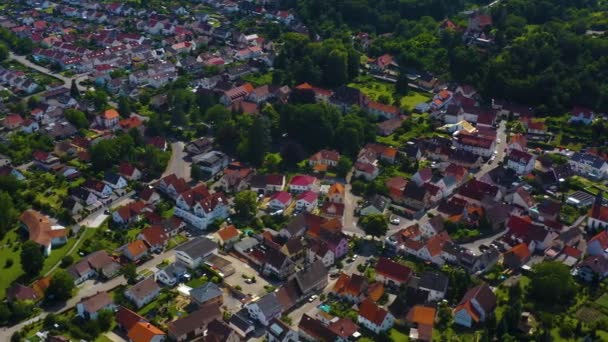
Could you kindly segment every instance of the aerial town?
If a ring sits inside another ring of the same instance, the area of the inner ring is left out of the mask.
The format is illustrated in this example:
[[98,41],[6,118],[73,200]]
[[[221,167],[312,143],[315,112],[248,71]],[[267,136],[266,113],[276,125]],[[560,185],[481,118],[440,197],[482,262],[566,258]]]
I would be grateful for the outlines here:
[[511,0],[410,0],[392,1],[256,0],[52,0],[20,0],[0,3],[0,314],[0,340],[14,342],[319,341],[608,341],[608,34],[608,5],[605,1]]

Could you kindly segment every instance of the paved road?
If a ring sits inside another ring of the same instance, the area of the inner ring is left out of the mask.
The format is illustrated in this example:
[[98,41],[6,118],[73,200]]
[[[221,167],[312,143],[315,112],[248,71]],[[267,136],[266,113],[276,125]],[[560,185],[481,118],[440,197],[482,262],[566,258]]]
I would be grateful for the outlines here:
[[24,56],[16,55],[10,51],[9,59],[16,61],[28,67],[46,75],[56,78],[64,82],[64,87],[70,88],[72,80],[76,80],[77,86],[80,91],[86,91],[86,87],[80,86],[80,82],[88,77],[85,75],[76,75],[73,77],[67,77],[62,75],[58,73],[55,73],[50,70],[49,69],[31,62]]
[[504,159],[505,155],[505,149],[508,143],[507,139],[506,130],[506,120],[502,120],[497,130],[497,139],[501,142],[496,144],[496,149],[495,159],[488,163],[483,164],[478,172],[476,173],[475,178],[478,179],[497,166]]
[[191,178],[190,172],[191,164],[185,160],[187,154],[184,150],[185,144],[179,141],[171,144],[172,155],[167,167],[164,173],[163,172],[163,177],[168,175],[173,174],[186,180],[190,182]]

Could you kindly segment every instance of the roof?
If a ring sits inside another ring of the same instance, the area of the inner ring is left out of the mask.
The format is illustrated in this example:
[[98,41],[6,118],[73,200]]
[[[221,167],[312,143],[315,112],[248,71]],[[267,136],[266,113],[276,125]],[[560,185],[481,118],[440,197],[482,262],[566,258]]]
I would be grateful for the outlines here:
[[374,302],[369,299],[365,299],[359,306],[359,316],[363,317],[377,326],[381,326],[389,312],[375,304]]
[[237,237],[241,234],[240,233],[236,228],[234,225],[229,225],[224,228],[220,229],[217,233],[221,240],[223,241],[227,241]]
[[273,336],[278,340],[282,341],[285,337],[291,330],[291,328],[286,324],[277,318],[272,318],[274,319],[271,319],[268,326],[266,330],[268,334]]
[[360,327],[351,320],[347,318],[340,318],[336,320],[332,320],[328,327],[333,333],[340,337],[344,340],[349,340],[351,336],[357,332]]
[[102,115],[105,120],[110,120],[115,119],[119,117],[119,113],[114,109],[107,109],[109,110],[105,110]]
[[20,220],[27,227],[29,234],[29,239],[43,246],[49,246],[54,238],[63,237],[67,237],[68,230],[63,227],[52,225],[50,219],[46,216],[37,211],[29,209],[22,213]]
[[150,342],[155,336],[162,335],[166,334],[161,330],[155,326],[147,322],[137,322],[128,332],[128,336],[131,342]]
[[134,240],[126,246],[126,250],[130,253],[131,256],[135,257],[147,252],[148,249],[143,240]]
[[203,285],[193,289],[190,292],[190,296],[198,302],[201,303],[205,303],[212,299],[217,298],[215,297],[223,296],[223,292],[215,283],[211,282],[207,282],[207,283]]
[[304,313],[298,325],[299,330],[304,331],[307,335],[312,336],[315,340],[322,341],[335,341],[337,337],[335,333],[324,324],[320,321],[311,317]]
[[205,341],[212,342],[220,342],[227,341],[231,334],[236,333],[233,329],[221,320],[216,318],[207,325],[207,329]]
[[108,292],[100,292],[92,296],[81,300],[79,304],[83,305],[86,312],[93,313],[105,308],[112,304],[113,304],[113,300]]
[[37,292],[31,287],[16,283],[6,290],[6,296],[9,300],[13,301],[34,300],[39,299]]
[[265,295],[255,302],[251,303],[251,305],[257,305],[259,309],[265,317],[270,317],[275,316],[275,314],[282,311],[282,307],[277,297],[275,292],[272,292]]
[[197,237],[177,247],[175,250],[188,254],[191,258],[196,259],[207,255],[213,252],[213,250],[217,249],[217,245],[211,240],[205,237]]
[[526,243],[521,243],[513,247],[508,251],[505,254],[504,259],[513,257],[517,259],[520,263],[522,263],[528,260],[531,256],[531,254],[528,247]]
[[309,186],[315,183],[316,182],[316,178],[312,176],[306,175],[296,175],[291,179],[290,184],[290,185],[303,186]]
[[332,184],[329,189],[328,191],[328,195],[331,196],[335,194],[344,195],[345,193],[345,188],[343,184],[338,182],[337,182],[333,184]]
[[156,291],[160,291],[160,287],[155,281],[153,277],[149,277],[139,282],[125,292],[128,293],[133,297],[139,300],[144,298],[151,294],[151,293]]
[[309,203],[313,203],[316,199],[317,201],[317,195],[315,192],[311,191],[306,191],[297,196],[297,200],[299,201],[301,200]]
[[281,191],[276,193],[271,197],[271,201],[274,200],[278,201],[283,204],[285,205],[290,202],[292,198],[290,193],[283,191]]
[[142,234],[145,241],[151,246],[157,246],[165,244],[168,241],[169,237],[161,226],[154,225],[149,227],[142,230],[140,234]]
[[435,320],[436,310],[435,308],[425,306],[417,305],[412,307],[406,316],[406,320],[410,323],[420,324],[427,325],[433,325]]
[[602,230],[602,231],[591,238],[588,243],[589,245],[593,242],[597,242],[600,246],[602,250],[604,250],[608,249],[608,233],[606,230]]
[[316,260],[310,267],[300,271],[295,276],[298,284],[303,293],[307,292],[321,281],[327,277],[328,271],[321,260]]
[[130,331],[137,323],[142,321],[146,321],[145,318],[134,312],[126,308],[121,306],[118,310],[116,316],[116,323],[126,331]]
[[195,331],[196,329],[203,328],[213,320],[221,317],[220,309],[218,305],[206,305],[182,318],[173,321],[168,324],[168,330],[170,335],[176,337],[182,336]]
[[487,313],[490,313],[496,307],[497,299],[495,295],[487,284],[485,283],[472,288],[467,291],[458,305],[454,310],[454,313],[464,309],[468,312],[472,319],[477,323],[480,319],[480,314],[472,303],[474,299],[480,307]]
[[444,293],[447,291],[448,287],[449,278],[444,274],[440,272],[430,271],[426,271],[421,274],[418,283],[419,288],[429,289]]
[[375,267],[376,273],[388,278],[395,280],[399,282],[407,282],[411,275],[412,271],[409,267],[400,264],[384,257],[380,257]]

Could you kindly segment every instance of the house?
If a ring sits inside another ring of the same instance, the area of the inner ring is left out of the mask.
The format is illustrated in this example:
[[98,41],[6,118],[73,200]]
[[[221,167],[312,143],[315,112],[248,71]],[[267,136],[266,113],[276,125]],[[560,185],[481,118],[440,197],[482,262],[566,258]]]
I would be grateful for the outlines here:
[[268,175],[257,175],[253,176],[250,182],[251,190],[259,194],[264,194],[268,192],[273,193],[271,192],[281,191],[284,189],[286,181],[284,175],[276,174],[270,174]]
[[361,162],[356,162],[354,166],[354,178],[362,178],[367,181],[371,181],[375,179],[379,174],[380,170],[377,164],[377,160],[373,163]]
[[227,155],[221,152],[217,151],[212,151],[199,155],[192,158],[192,162],[200,167],[201,170],[206,173],[209,177],[213,177],[228,166],[230,159]]
[[230,225],[218,230],[215,234],[216,238],[220,246],[226,249],[230,249],[235,243],[239,241],[240,236],[240,232],[234,225]]
[[608,276],[608,257],[605,255],[599,255],[595,256],[589,256],[578,265],[576,269],[576,275],[581,279],[587,282],[599,281],[602,280]]
[[154,279],[154,277],[149,277],[143,280],[142,280],[124,292],[125,297],[130,300],[135,304],[137,308],[141,308],[155,299],[160,293],[161,288],[158,285]]
[[522,175],[530,173],[534,168],[536,159],[534,155],[528,153],[517,149],[514,149],[509,152],[507,164],[507,167],[514,170],[518,175]]
[[608,253],[608,231],[603,230],[598,233],[588,240],[587,245],[587,254],[593,256],[603,255]]
[[151,251],[162,251],[167,245],[169,241],[169,237],[164,230],[160,225],[153,225],[142,230],[138,236],[138,239],[143,240],[149,247]]
[[597,195],[593,205],[588,214],[587,227],[593,230],[602,229],[608,228],[608,207],[603,205],[603,193],[601,190]]
[[36,292],[32,287],[22,285],[22,284],[15,283],[10,287],[6,291],[6,297],[8,302],[11,303],[18,301],[31,301],[35,302],[40,298]]
[[460,132],[456,132],[459,134],[455,134],[453,143],[456,148],[464,150],[480,156],[489,158],[493,155],[496,147],[496,142],[494,138],[478,135],[472,135]]
[[288,325],[284,323],[279,319],[273,318],[269,323],[266,329],[265,337],[268,342],[290,342],[298,340],[298,333],[292,329]]
[[132,328],[128,330],[127,335],[130,342],[161,342],[165,340],[166,336],[165,332],[161,330],[155,326],[147,322],[137,322]]
[[184,317],[168,323],[167,329],[169,338],[178,342],[191,341],[200,336],[204,335],[208,325],[213,321],[217,319],[221,319],[222,315],[219,306],[213,305],[209,305],[198,309]]
[[433,174],[431,168],[427,167],[419,170],[411,177],[411,180],[417,184],[418,186],[422,186],[422,185],[431,181],[433,176]]
[[359,212],[359,216],[366,216],[374,214],[384,214],[388,208],[390,204],[390,200],[384,196],[378,195],[374,195],[370,200],[363,204]]
[[503,255],[503,264],[507,267],[513,270],[518,270],[522,266],[526,264],[531,258],[531,253],[529,248],[527,244],[523,242],[513,247]]
[[134,181],[137,180],[141,179],[142,174],[141,171],[129,163],[124,162],[120,164],[119,169],[118,171],[121,176],[128,180]]
[[244,167],[242,167],[236,163],[234,163],[229,165],[224,171],[224,175],[222,177],[219,182],[223,189],[228,192],[236,193],[245,190],[249,186],[249,182],[253,174],[253,169]]
[[141,219],[141,216],[145,208],[145,204],[141,201],[135,201],[137,202],[132,202],[119,208],[112,213],[112,220],[117,224],[122,225],[126,225],[137,222]]
[[214,282],[208,282],[198,287],[194,288],[190,292],[190,296],[193,301],[198,305],[202,307],[209,305],[214,306],[221,306],[223,303],[223,292]]
[[93,278],[97,274],[95,270],[86,259],[80,261],[77,263],[70,266],[66,271],[71,275],[74,280],[74,284],[78,285],[89,279]]
[[[428,294],[426,298],[427,302],[438,302],[444,299],[448,289],[448,285],[449,279],[446,275],[440,272],[434,271],[425,271],[418,277],[413,277],[410,279],[415,280],[417,290],[422,291]],[[409,285],[407,286],[411,286],[411,280]]]
[[317,178],[312,176],[304,175],[295,175],[291,180],[289,184],[289,191],[292,192],[299,193],[307,191],[316,191]]
[[181,262],[191,269],[196,268],[202,264],[204,258],[216,252],[217,252],[217,246],[215,242],[205,237],[197,237],[179,246],[175,249],[175,253],[177,261]]
[[10,114],[6,116],[2,122],[2,125],[8,130],[13,130],[18,128],[23,124],[24,120],[22,116],[18,114]]
[[317,195],[315,192],[309,191],[305,191],[298,195],[296,199],[296,210],[301,211],[305,211],[310,212],[317,207],[318,200],[317,199]]
[[214,341],[221,342],[219,341],[232,342],[240,342],[241,339],[237,332],[222,320],[216,319],[207,324],[207,330],[205,333],[205,341]]
[[135,240],[131,242],[124,246],[123,250],[123,254],[128,260],[133,261],[137,261],[148,255],[148,248],[143,240]]
[[272,319],[280,317],[283,310],[282,306],[277,297],[276,292],[272,292],[265,295],[258,300],[245,305],[248,313],[251,318],[258,321],[264,326],[268,326]]
[[527,141],[525,135],[521,134],[518,133],[511,136],[508,143],[507,148],[507,149],[509,153],[513,150],[518,150],[524,152],[526,151]]
[[120,306],[117,311],[115,320],[117,325],[118,329],[124,332],[130,331],[137,323],[141,322],[148,323],[146,319],[138,314],[122,306]]
[[107,184],[103,182],[91,179],[88,179],[83,185],[83,187],[93,192],[97,197],[104,198],[104,199],[110,196],[113,192],[112,188]]
[[331,167],[336,167],[340,158],[340,154],[334,150],[322,150],[309,157],[308,162],[310,166],[314,167],[320,165],[324,165],[326,168]]
[[363,92],[356,88],[343,85],[336,89],[329,99],[329,103],[333,105],[338,107],[344,113],[349,110],[353,106],[357,106],[360,108],[367,108],[370,100]]
[[264,265],[263,263],[262,273],[267,276],[273,276],[279,279],[285,279],[291,274],[292,274],[295,266],[293,261],[286,255],[280,251],[273,248],[268,248],[264,256]]
[[116,306],[113,301],[111,295],[107,292],[99,292],[91,297],[83,298],[76,306],[77,311],[77,315],[84,319],[91,320],[97,319],[99,312],[103,310],[114,310]]
[[454,319],[455,324],[456,324],[470,328],[476,323],[484,322],[487,318],[495,309],[497,302],[497,297],[486,283],[484,283],[468,290],[453,311]]
[[120,264],[113,259],[105,250],[99,250],[101,251],[96,251],[88,255],[80,261],[86,261],[89,265],[97,274],[101,279],[110,279],[118,274],[120,268]]
[[321,341],[339,341],[338,336],[325,324],[322,321],[309,316],[308,314],[304,314],[301,319],[298,325],[299,335],[296,341],[306,341],[310,342]]
[[22,226],[29,233],[29,239],[42,247],[45,256],[49,256],[53,247],[63,245],[67,243],[68,231],[66,228],[60,225],[53,223],[50,218],[37,211],[30,209],[28,209],[21,214],[20,219]]
[[128,184],[127,183],[126,179],[121,176],[121,175],[111,172],[106,172],[104,176],[104,182],[109,185],[112,189],[117,190],[126,188]]
[[276,192],[270,199],[269,204],[268,202],[268,207],[274,210],[283,210],[287,208],[291,203],[292,199],[292,197],[290,193],[283,191],[279,191],[281,192]]
[[527,211],[536,206],[536,202],[534,198],[531,194],[522,187],[518,187],[513,194],[511,203]]
[[159,203],[161,199],[159,194],[154,189],[150,187],[145,187],[138,195],[139,199],[143,201],[147,204],[155,204]]
[[97,123],[100,127],[108,129],[112,129],[116,127],[118,125],[119,119],[119,114],[117,110],[115,109],[107,109],[101,114],[96,118],[97,122]]
[[52,154],[40,151],[35,151],[32,155],[35,165],[40,168],[46,171],[52,170],[57,168],[60,164],[60,160]]
[[365,277],[357,274],[353,274],[350,276],[341,272],[333,287],[330,293],[342,300],[345,300],[349,302],[358,304],[365,298],[367,294],[367,290],[369,285]]
[[340,204],[344,204],[345,196],[345,188],[343,184],[341,183],[336,182],[331,185],[329,189],[327,194],[328,200],[331,203]]
[[407,323],[413,327],[410,330],[409,336],[411,340],[422,341],[432,341],[433,330],[436,314],[436,309],[433,307],[414,305],[410,310],[406,316]]
[[377,334],[387,331],[394,325],[395,317],[391,313],[379,306],[369,299],[365,299],[359,306],[358,323]]
[[334,265],[335,261],[335,255],[333,251],[329,248],[328,244],[322,241],[316,240],[312,240],[309,245],[307,250],[307,254],[308,262],[311,264],[317,260],[321,260],[327,269]]
[[373,101],[369,101],[367,108],[367,112],[375,117],[386,120],[398,119],[401,115],[401,110],[396,106],[385,104],[379,102]]
[[402,285],[407,283],[412,275],[412,270],[406,266],[393,261],[384,257],[380,257],[375,267],[376,275],[376,279],[384,284],[398,287]]
[[602,158],[598,156],[586,153],[575,152],[571,157],[568,162],[574,172],[585,177],[589,177],[593,179],[601,179],[605,178],[608,174],[608,163]]
[[154,275],[155,280],[167,286],[174,286],[187,274],[187,269],[185,265],[179,262],[175,262],[157,270]]
[[219,101],[222,105],[228,106],[240,100],[244,100],[246,98],[254,91],[254,87],[249,82],[245,84],[231,89],[224,92]]
[[311,264],[306,268],[299,271],[295,274],[295,279],[299,289],[304,297],[318,292],[323,290],[327,286],[328,282],[328,270],[320,259]]
[[39,123],[31,119],[25,119],[22,124],[21,129],[21,131],[27,134],[31,134],[35,132],[39,131],[40,128]]
[[570,123],[581,123],[585,125],[588,125],[592,123],[594,119],[595,115],[595,114],[591,109],[583,107],[575,106],[571,111],[571,116],[569,120]]

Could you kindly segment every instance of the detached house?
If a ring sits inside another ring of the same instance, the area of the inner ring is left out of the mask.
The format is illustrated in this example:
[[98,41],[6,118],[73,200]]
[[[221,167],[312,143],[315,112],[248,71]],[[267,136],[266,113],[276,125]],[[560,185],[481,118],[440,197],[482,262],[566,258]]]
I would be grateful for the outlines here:
[[296,201],[296,210],[302,211],[306,211],[310,212],[317,207],[318,200],[317,199],[317,195],[315,192],[309,191],[305,191],[297,196]]
[[391,313],[375,304],[374,302],[369,299],[365,299],[359,306],[358,323],[377,334],[387,331],[393,327],[395,318]]
[[287,192],[283,191],[275,193],[270,199],[270,203],[269,201],[268,207],[274,210],[283,210],[285,209],[291,204],[292,198],[291,194]]
[[179,246],[175,249],[175,253],[177,261],[181,262],[189,268],[193,269],[201,265],[204,259],[215,252],[217,252],[217,245],[211,240],[205,237],[198,237]]
[[84,299],[79,302],[76,306],[78,316],[89,320],[93,320],[97,319],[98,315],[101,310],[114,310],[116,307],[109,293],[105,292],[100,292],[95,295]]
[[304,175],[295,175],[291,180],[289,184],[289,189],[291,192],[300,193],[307,191],[317,191],[317,178],[312,176]]
[[375,268],[377,280],[386,284],[398,287],[407,283],[412,275],[412,270],[408,267],[381,256],[378,261]]
[[529,173],[534,169],[536,159],[534,155],[528,153],[517,149],[514,149],[510,151],[508,158],[507,167],[514,170],[518,175],[521,175]]
[[148,277],[127,290],[126,290],[124,294],[126,298],[130,300],[135,304],[137,308],[141,308],[156,298],[160,293],[161,287],[155,282],[154,277]]
[[598,156],[587,153],[583,153],[575,152],[569,160],[569,164],[574,172],[580,175],[596,179],[601,179],[605,178],[608,173],[608,164],[605,160]]
[[495,309],[497,302],[497,298],[488,285],[484,283],[468,290],[460,302],[453,311],[455,323],[469,328],[473,326],[473,324],[484,322],[487,318]]
[[140,239],[144,241],[149,246],[152,251],[162,251],[167,245],[169,240],[169,236],[161,226],[157,225],[154,225],[149,227],[142,230],[138,237]]
[[336,151],[332,150],[321,150],[310,157],[308,160],[309,165],[313,167],[317,170],[317,166],[325,166],[325,170],[319,170],[324,171],[329,167],[336,167],[340,158],[340,154]]
[[141,240],[136,240],[124,246],[123,251],[123,256],[129,260],[134,262],[139,260],[148,255],[148,248],[145,243]]
[[46,256],[50,255],[52,247],[63,245],[67,243],[68,231],[65,227],[52,222],[50,218],[37,211],[29,209],[22,213],[20,220],[24,229],[28,232],[30,240],[40,245],[44,252],[45,257]]
[[581,123],[585,125],[588,125],[592,123],[595,116],[595,114],[591,109],[583,107],[581,107],[575,106],[571,111],[571,116],[569,120],[570,123]]

